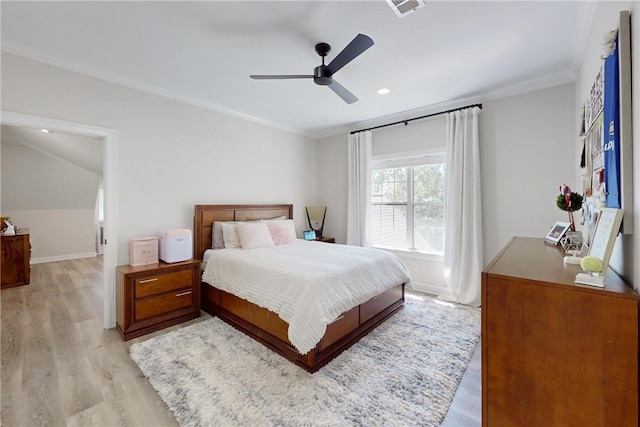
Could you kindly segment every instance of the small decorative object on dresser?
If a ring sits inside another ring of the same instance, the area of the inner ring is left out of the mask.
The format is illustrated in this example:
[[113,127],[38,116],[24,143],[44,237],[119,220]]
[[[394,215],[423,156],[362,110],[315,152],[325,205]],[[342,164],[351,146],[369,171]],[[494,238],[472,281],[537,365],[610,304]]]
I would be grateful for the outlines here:
[[116,311],[117,329],[125,341],[163,328],[196,318],[200,316],[200,262],[192,259],[184,262],[169,264],[163,262],[149,265],[139,266],[124,265],[117,267],[116,290]]
[[607,208],[603,208],[600,213],[587,258],[596,259],[601,262],[601,270],[595,271],[593,262],[585,264],[591,268],[584,273],[578,273],[575,280],[578,283],[601,287],[605,286],[605,276],[602,274],[607,270],[610,258],[616,238],[619,232],[624,212],[622,209]]
[[562,238],[570,227],[572,223],[564,222],[557,222],[550,230],[544,240],[545,243],[555,246],[559,243]]
[[583,197],[578,193],[572,192],[569,186],[564,184],[559,187],[560,193],[557,197],[556,202],[558,208],[564,211],[568,212],[570,224],[570,231],[575,231],[575,225],[573,216],[573,212],[578,210],[582,208]]

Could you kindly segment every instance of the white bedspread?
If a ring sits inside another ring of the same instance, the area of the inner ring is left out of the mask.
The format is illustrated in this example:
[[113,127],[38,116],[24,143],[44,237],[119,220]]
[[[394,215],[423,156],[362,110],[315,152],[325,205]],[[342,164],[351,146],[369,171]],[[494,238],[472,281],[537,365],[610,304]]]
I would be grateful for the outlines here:
[[299,240],[289,244],[251,250],[233,249],[224,249],[212,251],[201,280],[220,289],[233,294],[276,313],[289,324],[288,339],[302,355],[315,347],[325,333],[326,327],[344,312],[399,284],[410,282],[410,277],[407,268],[398,257],[388,252],[376,249]]

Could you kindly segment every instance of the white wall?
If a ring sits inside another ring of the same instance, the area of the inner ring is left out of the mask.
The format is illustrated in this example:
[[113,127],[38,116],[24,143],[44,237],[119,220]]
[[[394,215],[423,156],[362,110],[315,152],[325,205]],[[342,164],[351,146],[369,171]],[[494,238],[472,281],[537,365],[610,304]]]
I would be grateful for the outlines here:
[[[544,237],[556,221],[567,221],[566,214],[556,207],[555,200],[560,184],[572,182],[574,166],[578,160],[574,153],[574,85],[567,84],[504,99],[484,102],[479,118],[483,200],[484,254],[485,266],[513,236]],[[327,235],[334,235],[339,243],[346,241],[347,179],[347,135],[340,135],[322,139],[317,142],[318,162],[318,200],[328,205]],[[374,132],[373,139],[376,154],[388,153],[394,150],[411,151],[428,142],[421,137],[425,134],[439,135],[444,145],[444,126],[440,127],[442,119],[415,122]],[[432,261],[422,262],[405,256],[418,283],[438,287],[444,284],[441,268]],[[376,141],[385,143],[376,147]]]
[[3,209],[2,215],[11,217],[12,221],[19,226],[29,228],[29,238],[32,249],[31,260],[32,264],[96,256],[96,228],[94,222],[94,209],[39,209],[19,210]]
[[[640,48],[640,4],[636,1],[611,2],[605,1],[594,4],[592,23],[577,77],[575,99],[576,110],[586,99],[602,63],[602,39],[610,31],[619,27],[619,11],[626,10],[631,11],[632,81],[633,139],[634,201],[634,235],[619,235],[609,265],[640,292],[640,268],[633,265],[640,265],[640,240],[636,237],[640,230],[640,113]],[[581,168],[575,167],[575,174],[576,188],[581,188]],[[581,143],[579,138],[574,138],[576,152],[581,151]],[[576,129],[579,117],[576,117]]]
[[54,157],[19,143],[8,144],[3,141],[1,145],[2,209],[81,209],[94,207],[100,179],[97,175],[66,161]]
[[571,83],[525,94],[483,103],[483,109],[479,117],[482,185],[484,260],[486,266],[508,242],[513,236],[544,237],[556,221],[568,221],[567,213],[557,209],[555,202],[561,183],[571,184],[574,174],[574,169],[579,160],[574,151],[575,130],[574,87]]
[[30,262],[35,263],[95,256],[95,243],[94,206],[100,178],[96,175],[68,162],[33,149],[20,143],[8,143],[3,139],[2,143],[1,170],[2,193],[1,206],[2,216],[9,216],[14,224],[20,227],[29,229],[32,250]]
[[312,139],[289,133],[237,118],[139,91],[2,52],[2,109],[87,124],[118,130],[117,173],[118,261],[122,264],[128,263],[128,242],[133,237],[153,235],[160,229],[170,227],[193,228],[193,205],[205,203],[293,203],[298,232],[304,228],[304,205],[316,202],[316,162],[315,145]]

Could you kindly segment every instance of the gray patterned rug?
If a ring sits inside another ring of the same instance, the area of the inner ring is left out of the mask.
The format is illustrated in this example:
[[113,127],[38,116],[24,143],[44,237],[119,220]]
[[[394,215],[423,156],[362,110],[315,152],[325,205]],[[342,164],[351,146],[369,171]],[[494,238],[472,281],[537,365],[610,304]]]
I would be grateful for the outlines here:
[[425,296],[407,294],[405,307],[315,374],[309,374],[215,317],[132,345],[129,353],[182,426],[209,426],[394,425],[439,425],[446,413],[479,338],[480,328],[480,309],[442,305]]

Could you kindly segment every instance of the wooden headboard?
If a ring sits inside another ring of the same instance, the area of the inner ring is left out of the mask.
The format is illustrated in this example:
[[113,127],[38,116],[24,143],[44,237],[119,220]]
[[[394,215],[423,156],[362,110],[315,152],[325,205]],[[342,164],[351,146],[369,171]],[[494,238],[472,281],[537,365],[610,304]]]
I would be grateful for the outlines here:
[[212,232],[213,222],[220,221],[247,221],[273,218],[285,215],[289,219],[293,219],[293,205],[289,204],[269,204],[261,205],[257,204],[251,205],[246,204],[244,205],[195,205],[194,216],[194,258],[201,260],[205,251],[212,248]]

